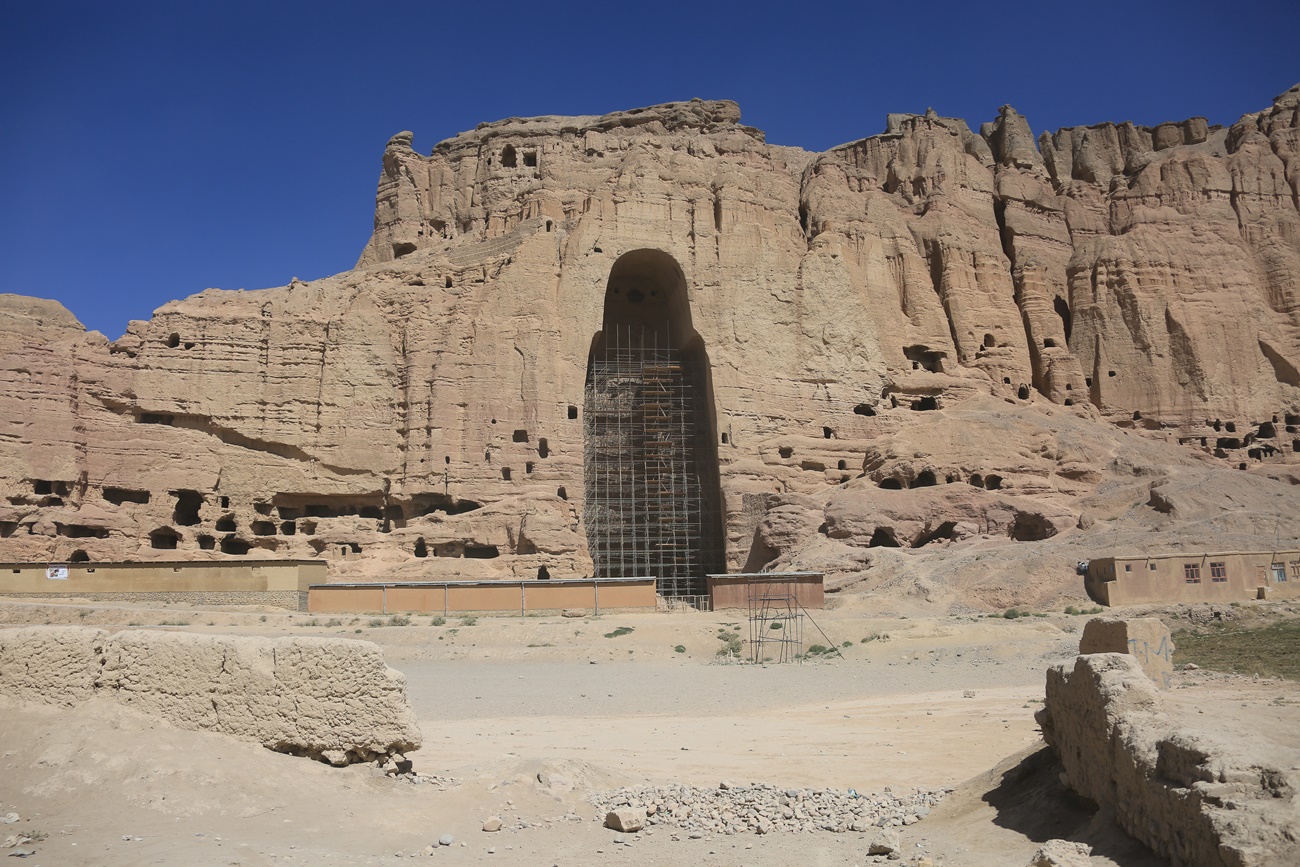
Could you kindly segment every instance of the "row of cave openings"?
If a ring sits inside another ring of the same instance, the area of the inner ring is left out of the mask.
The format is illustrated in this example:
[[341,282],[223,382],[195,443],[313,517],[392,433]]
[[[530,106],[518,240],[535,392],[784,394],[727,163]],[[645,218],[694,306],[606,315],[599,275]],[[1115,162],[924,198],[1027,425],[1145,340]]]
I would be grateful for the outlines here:
[[[1238,425],[1233,421],[1205,419],[1205,426],[1213,430],[1217,436],[1186,436],[1178,438],[1181,445],[1199,445],[1204,448],[1213,448],[1216,457],[1224,458],[1231,457],[1227,452],[1245,449],[1249,458],[1258,461],[1286,452],[1285,437],[1278,432],[1280,426],[1283,433],[1293,435],[1290,445],[1292,453],[1300,452],[1300,413],[1287,412],[1280,415],[1274,414],[1269,421],[1249,425],[1255,429],[1238,437]],[[1134,413],[1134,420],[1140,420],[1140,413]],[[1278,442],[1262,442],[1265,440],[1273,440]]]

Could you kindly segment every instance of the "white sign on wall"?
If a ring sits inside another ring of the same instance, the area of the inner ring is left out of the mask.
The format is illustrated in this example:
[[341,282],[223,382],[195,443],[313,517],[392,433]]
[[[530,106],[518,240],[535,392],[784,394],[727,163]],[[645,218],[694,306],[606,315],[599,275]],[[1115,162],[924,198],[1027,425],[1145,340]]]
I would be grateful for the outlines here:
[[48,565],[46,576],[48,580],[68,580],[68,567],[65,565]]

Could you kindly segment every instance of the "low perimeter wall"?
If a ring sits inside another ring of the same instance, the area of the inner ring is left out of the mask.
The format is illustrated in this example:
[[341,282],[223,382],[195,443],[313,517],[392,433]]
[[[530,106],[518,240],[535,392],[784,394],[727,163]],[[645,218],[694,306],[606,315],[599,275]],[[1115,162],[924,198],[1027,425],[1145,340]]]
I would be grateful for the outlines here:
[[0,564],[0,596],[75,598],[153,602],[184,602],[201,605],[246,604],[269,605],[295,610],[306,610],[309,585],[325,581],[328,567],[324,561],[300,560],[243,560],[238,562],[194,561],[173,561],[63,564],[21,563]]
[[1190,724],[1171,718],[1154,683],[1143,673],[1138,659],[1125,653],[1080,654],[1073,663],[1048,669],[1045,707],[1036,714],[1046,740],[1059,756],[1070,788],[1113,813],[1117,824],[1171,863],[1188,867],[1272,867],[1300,864],[1300,843],[1297,839],[1296,751],[1260,752],[1248,731],[1224,732],[1229,740],[1219,743],[1194,717]]
[[713,610],[748,608],[752,599],[766,599],[768,606],[782,605],[785,598],[793,599],[805,609],[824,609],[824,587],[822,573],[794,573],[743,573],[707,576],[707,586]]
[[275,751],[323,759],[337,766],[419,749],[422,737],[406,694],[404,675],[386,666],[381,649],[372,642],[302,637],[275,639],[130,630],[112,634],[92,627],[40,627],[0,630],[0,696],[28,702],[69,706],[96,698],[106,699],[164,719],[181,728],[218,732],[257,742]]
[[656,606],[655,580],[651,578],[626,579],[570,579],[511,581],[498,580],[478,581],[326,584],[312,585],[309,590],[307,610],[313,613],[396,613],[443,614],[473,612],[510,612],[522,614],[571,609],[589,609],[596,613],[617,610],[654,610]]

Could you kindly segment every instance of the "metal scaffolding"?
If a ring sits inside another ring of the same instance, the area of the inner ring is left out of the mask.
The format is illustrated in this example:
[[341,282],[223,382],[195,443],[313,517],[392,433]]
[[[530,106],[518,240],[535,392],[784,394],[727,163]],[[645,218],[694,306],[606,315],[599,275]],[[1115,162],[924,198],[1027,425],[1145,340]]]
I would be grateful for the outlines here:
[[654,328],[628,326],[605,330],[603,345],[593,353],[586,385],[584,426],[586,441],[584,514],[597,578],[655,575],[661,596],[674,597],[704,594],[704,576],[712,561],[703,528],[706,517],[706,501],[698,466],[700,435],[696,406],[700,372]]
[[750,661],[754,663],[786,663],[801,659],[803,651],[803,625],[804,613],[797,597],[794,579],[774,576],[766,581],[758,577],[748,585]]

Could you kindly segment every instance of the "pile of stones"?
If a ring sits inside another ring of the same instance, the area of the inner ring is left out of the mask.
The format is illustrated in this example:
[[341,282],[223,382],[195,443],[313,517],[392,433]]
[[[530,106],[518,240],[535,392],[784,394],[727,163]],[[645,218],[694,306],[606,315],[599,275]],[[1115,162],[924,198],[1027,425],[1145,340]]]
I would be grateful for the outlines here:
[[598,812],[598,819],[605,820],[608,813],[644,814],[644,826],[669,826],[692,832],[727,834],[789,832],[864,832],[913,824],[922,819],[952,789],[918,790],[909,794],[897,794],[889,786],[880,794],[821,788],[782,788],[768,784],[737,785],[724,782],[714,789],[680,785],[628,787],[592,795],[590,799]]

